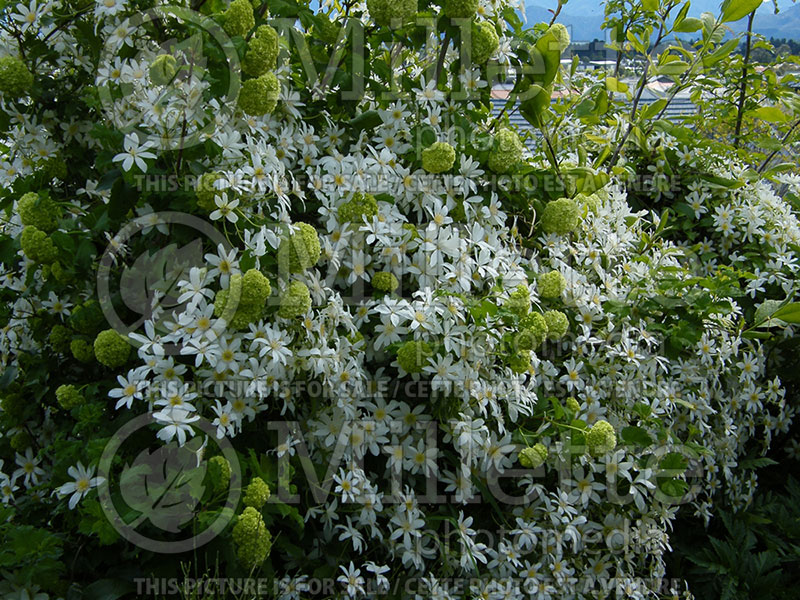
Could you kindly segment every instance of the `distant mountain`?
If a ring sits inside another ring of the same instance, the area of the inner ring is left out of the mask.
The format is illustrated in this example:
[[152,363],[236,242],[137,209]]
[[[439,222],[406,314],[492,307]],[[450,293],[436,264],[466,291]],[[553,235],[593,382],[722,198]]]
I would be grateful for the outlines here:
[[[605,38],[602,26],[604,19],[604,5],[596,0],[569,0],[557,19],[569,28],[574,41],[582,42]],[[772,0],[767,0],[757,13],[754,23],[754,31],[768,37],[800,39],[800,4],[794,4],[789,0],[779,0],[778,4],[781,9],[779,14],[775,15]],[[552,16],[551,10],[557,6],[557,1],[535,0],[539,4],[528,4],[525,13],[530,24],[543,21],[549,22]],[[721,2],[717,0],[694,0],[691,5],[689,16],[698,16],[704,12],[718,13]],[[738,32],[746,30],[746,18],[736,23],[729,24],[733,30]]]

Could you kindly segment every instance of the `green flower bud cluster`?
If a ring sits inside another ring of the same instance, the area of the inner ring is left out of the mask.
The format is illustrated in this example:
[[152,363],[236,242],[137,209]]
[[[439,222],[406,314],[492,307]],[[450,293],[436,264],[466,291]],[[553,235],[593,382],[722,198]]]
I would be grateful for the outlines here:
[[528,372],[531,365],[531,352],[528,350],[519,350],[508,358],[508,366],[514,373],[521,374]]
[[548,450],[543,444],[538,443],[533,446],[525,448],[520,451],[518,459],[521,466],[525,468],[536,468],[544,464],[548,456]]
[[411,340],[404,343],[397,351],[397,360],[401,368],[408,373],[420,373],[428,363],[428,359],[434,354],[429,344],[423,341],[415,341]]
[[556,23],[551,25],[548,31],[555,37],[558,43],[560,53],[562,53],[570,46],[570,36],[566,26],[561,23]]
[[503,307],[519,317],[523,317],[529,313],[531,306],[531,301],[527,285],[523,284],[520,284],[510,293],[508,298],[503,302]]
[[499,37],[493,24],[487,20],[481,22],[472,24],[471,43],[471,57],[474,64],[484,64],[495,53],[499,46]]
[[34,82],[33,76],[23,61],[18,58],[11,56],[0,57],[0,93],[7,98],[15,99],[29,94]]
[[80,393],[74,385],[61,385],[56,390],[55,395],[60,406],[65,410],[71,410],[71,409],[81,405],[85,402],[85,398]]
[[202,174],[198,179],[195,191],[198,207],[209,213],[215,211],[216,207],[215,199],[218,191],[214,186],[215,182],[222,177],[218,173],[212,172]]
[[423,150],[421,156],[423,169],[429,173],[436,174],[446,172],[452,168],[456,157],[455,149],[449,144],[445,142],[436,142]]
[[250,76],[257,77],[275,69],[277,57],[279,52],[279,43],[277,30],[268,25],[260,25],[248,43],[247,51],[242,66],[243,72]]
[[52,179],[56,179],[65,180],[67,176],[68,172],[66,161],[60,156],[56,155],[46,160],[43,166],[44,172]]
[[93,345],[81,338],[76,338],[71,341],[70,346],[70,351],[74,358],[81,362],[86,363],[92,362],[95,358]]
[[223,492],[227,490],[230,482],[231,470],[231,466],[227,459],[221,456],[215,456],[209,459],[207,469],[209,480],[213,489],[217,492]]
[[287,288],[280,300],[280,306],[278,312],[278,316],[288,319],[296,318],[305,315],[310,308],[312,303],[308,287],[303,283],[299,281],[292,281]]
[[160,54],[152,62],[149,69],[149,74],[151,82],[156,85],[166,85],[170,83],[178,72],[178,63],[174,56],[167,54]]
[[573,397],[568,397],[565,402],[566,407],[569,411],[575,415],[580,412],[580,405],[577,400]]
[[479,0],[444,0],[443,11],[444,16],[452,18],[471,18],[475,16],[479,7]]
[[617,441],[615,431],[612,425],[604,420],[600,420],[593,425],[587,432],[585,437],[588,451],[594,456],[601,456],[613,450],[616,446]]
[[386,271],[374,273],[371,281],[373,288],[379,291],[390,293],[399,287],[399,282],[396,276],[392,272]]
[[560,297],[566,286],[566,281],[562,274],[559,271],[553,270],[551,271],[540,275],[537,279],[537,286],[540,297],[550,299]]
[[498,174],[507,173],[522,160],[524,146],[518,135],[513,131],[509,129],[502,129],[495,134],[493,142],[493,146],[489,156],[488,165],[491,170]]
[[599,209],[602,205],[602,198],[596,193],[588,195],[580,194],[575,198],[581,202],[582,202],[584,209],[584,216],[590,214],[596,214]]
[[24,430],[20,430],[11,438],[10,443],[11,447],[16,451],[21,452],[33,444],[33,438],[28,432]]
[[22,395],[22,394],[14,392],[16,393],[10,393],[2,398],[0,401],[0,407],[5,415],[15,420],[23,417],[28,403]]
[[275,74],[271,72],[267,72],[256,78],[247,80],[243,83],[239,93],[238,104],[244,113],[255,116],[259,116],[272,113],[277,105],[277,103],[280,93],[280,84]]
[[112,369],[122,366],[129,358],[131,347],[129,343],[115,329],[108,329],[99,333],[95,339],[93,347],[95,356],[98,361],[105,366]]
[[228,35],[245,37],[255,25],[255,20],[253,6],[249,0],[233,0],[226,11],[222,14],[223,28]]
[[243,498],[243,502],[246,506],[260,509],[267,501],[271,494],[269,486],[260,477],[254,477],[245,490]]
[[262,516],[258,510],[248,505],[237,519],[232,531],[232,535],[237,551],[237,555],[242,564],[249,570],[260,566],[268,555],[271,549],[271,534],[267,529]]
[[[271,292],[271,286],[267,278],[259,270],[252,268],[243,275],[237,274],[231,275],[229,288],[218,292],[215,298],[214,309],[215,316],[224,318],[233,329],[242,329],[261,318],[264,312],[267,300]],[[228,301],[232,293],[234,301],[238,295],[238,302],[227,311]]]
[[20,236],[20,241],[21,249],[28,258],[35,263],[47,265],[56,261],[58,257],[58,250],[54,243],[47,233],[34,226],[30,225],[24,228]]
[[25,194],[18,200],[17,207],[21,222],[25,226],[32,226],[46,233],[50,233],[57,228],[57,220],[61,216],[59,208],[49,197],[40,197],[36,192],[30,192]]
[[304,223],[297,223],[298,231],[282,242],[278,250],[278,264],[281,273],[298,273],[314,266],[318,261],[321,255],[321,248],[318,234],[311,225]]
[[563,312],[551,310],[542,314],[535,312],[524,317],[520,322],[519,331],[515,337],[515,346],[517,350],[527,351],[536,349],[547,339],[557,340],[565,335],[569,327],[568,318]]
[[349,201],[339,206],[337,212],[340,222],[345,223],[356,223],[361,224],[364,216],[369,220],[378,214],[378,206],[377,201],[373,195],[368,193],[356,192]]
[[538,348],[544,341],[548,334],[547,324],[543,315],[534,311],[521,320],[519,327],[519,331],[515,338],[516,348],[522,350],[532,350]]
[[55,262],[50,265],[50,269],[51,273],[56,280],[61,283],[66,283],[71,281],[72,277],[71,273],[67,270],[59,262]]
[[101,306],[97,300],[90,299],[75,308],[69,318],[69,322],[73,329],[82,334],[92,336],[99,332],[105,323],[105,318],[103,314]]
[[417,0],[367,0],[367,7],[370,14],[375,23],[381,26],[387,26],[402,25],[408,22],[416,13],[418,4]]
[[543,315],[547,328],[547,337],[553,340],[557,340],[563,337],[569,329],[569,324],[567,316],[563,312],[555,310],[548,310]]
[[560,235],[568,234],[576,229],[580,222],[582,208],[575,200],[567,198],[560,198],[560,199],[548,202],[541,216],[541,222],[542,230],[546,233],[552,233]]
[[65,354],[69,351],[71,339],[71,335],[68,329],[62,325],[54,325],[49,334],[48,340],[53,349],[58,353]]

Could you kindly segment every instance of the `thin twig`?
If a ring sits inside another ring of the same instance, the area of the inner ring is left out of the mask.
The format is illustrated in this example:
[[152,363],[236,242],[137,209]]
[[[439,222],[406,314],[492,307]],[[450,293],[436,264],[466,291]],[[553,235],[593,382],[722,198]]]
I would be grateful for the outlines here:
[[444,63],[446,53],[450,43],[450,33],[446,31],[442,44],[437,62],[434,80],[436,81],[436,85],[438,86],[441,73]]
[[746,48],[743,62],[739,97],[733,144],[734,148],[738,148],[741,140],[741,131],[745,105],[746,96],[747,80],[749,62],[751,51],[752,31],[754,18],[756,11],[749,14],[746,44]]
[[783,148],[783,146],[788,140],[794,131],[800,124],[800,120],[797,120],[787,132],[781,140],[781,147],[773,151],[764,161],[758,169],[758,173],[761,174],[766,168],[773,159]]

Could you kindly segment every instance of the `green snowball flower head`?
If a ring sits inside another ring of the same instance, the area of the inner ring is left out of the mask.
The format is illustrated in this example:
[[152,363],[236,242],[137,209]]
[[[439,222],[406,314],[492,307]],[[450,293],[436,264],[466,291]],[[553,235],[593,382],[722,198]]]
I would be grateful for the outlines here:
[[25,430],[21,430],[16,433],[10,440],[10,444],[13,449],[20,452],[31,446],[33,443],[33,439],[31,435]]
[[548,28],[548,32],[553,34],[558,43],[560,53],[562,53],[570,46],[570,36],[566,26],[561,23],[555,23]]
[[479,7],[479,0],[445,0],[443,7],[443,15],[452,18],[471,18],[475,16]]
[[229,485],[231,473],[231,467],[229,461],[222,456],[214,456],[208,460],[208,467],[207,465],[209,480],[213,489],[217,492],[223,492],[227,490]]
[[269,25],[260,25],[253,36],[248,43],[247,50],[242,66],[242,70],[248,75],[257,77],[275,69],[277,57],[279,52],[279,37],[277,31]]
[[491,152],[489,156],[488,165],[491,170],[498,174],[508,173],[515,165],[521,161],[523,154],[524,146],[518,135],[513,131],[509,129],[502,129],[495,134]]
[[541,216],[541,224],[542,228],[545,233],[552,233],[560,235],[568,234],[576,229],[580,222],[581,208],[575,200],[567,198],[560,198],[560,199],[548,202]]
[[533,446],[525,448],[520,451],[518,459],[521,466],[525,468],[537,468],[543,464],[544,464],[548,456],[548,450],[543,444],[538,443]]
[[55,395],[60,406],[65,410],[70,410],[84,403],[85,399],[73,385],[61,385],[56,390]]
[[555,310],[549,310],[544,313],[543,316],[547,326],[547,337],[553,340],[557,340],[563,337],[569,329],[569,324],[567,316],[563,312]]
[[[266,302],[271,293],[271,286],[267,278],[258,269],[252,268],[243,275],[239,274],[232,275],[230,279],[229,288],[218,292],[215,298],[214,309],[215,316],[225,319],[230,326],[235,329],[244,329],[250,324],[260,319],[264,312]],[[228,313],[228,301],[232,294],[239,299],[238,303],[229,309],[233,314]]]
[[297,223],[298,230],[288,238],[282,241],[278,250],[278,264],[281,273],[298,273],[314,266],[318,261],[321,255],[321,248],[318,234],[314,227],[306,223]]
[[215,201],[218,191],[215,187],[215,182],[221,178],[220,174],[213,172],[202,174],[198,179],[195,191],[198,207],[209,213],[214,211],[217,207]]
[[222,14],[223,28],[228,35],[245,37],[255,25],[255,20],[253,6],[249,0],[233,0],[226,11]]
[[339,206],[337,213],[341,222],[346,223],[363,223],[364,216],[369,220],[378,214],[378,206],[377,201],[373,195],[368,193],[356,192],[349,201]]
[[22,394],[16,393],[11,393],[4,397],[0,401],[0,407],[5,415],[13,419],[17,420],[22,418],[29,404]]
[[56,204],[48,197],[40,197],[36,192],[29,192],[20,197],[17,204],[17,207],[21,222],[25,226],[33,226],[44,232],[49,233],[57,228],[57,221],[60,216],[60,210]]
[[58,257],[58,250],[52,240],[47,233],[34,226],[30,225],[24,228],[20,236],[20,242],[21,248],[26,256],[32,261],[39,264],[48,265],[56,261]]
[[283,295],[280,300],[280,306],[278,312],[278,316],[288,319],[296,318],[305,315],[310,308],[312,303],[308,287],[303,283],[299,281],[292,281]]
[[69,351],[71,338],[69,330],[64,325],[55,325],[51,330],[48,339],[53,349],[57,352],[64,354]]
[[517,374],[523,374],[529,371],[531,364],[531,354],[529,350],[520,350],[508,358],[508,365],[513,372]]
[[0,57],[0,93],[7,98],[14,99],[28,95],[33,85],[34,80],[33,76],[23,61],[18,58],[11,56]]
[[399,282],[396,276],[392,272],[382,271],[374,274],[371,281],[372,285],[376,290],[388,293],[393,291],[399,287]]
[[537,280],[537,286],[540,297],[550,299],[559,297],[566,287],[566,281],[562,274],[559,271],[553,270],[549,272],[541,274]]
[[499,37],[493,24],[487,20],[481,22],[472,24],[472,38],[471,43],[472,61],[476,64],[484,64],[495,53],[499,46]]
[[99,333],[95,339],[94,344],[94,353],[96,358],[100,363],[109,368],[116,368],[122,366],[129,358],[131,346],[115,329],[108,329]]
[[70,344],[70,351],[74,358],[83,363],[88,363],[94,360],[95,357],[93,345],[82,339],[78,338],[72,340]]
[[50,267],[52,274],[58,282],[62,283],[66,283],[72,281],[72,275],[58,262],[54,262]]
[[573,397],[568,397],[565,403],[567,408],[574,414],[578,414],[580,411],[580,405],[577,400]]
[[416,13],[418,9],[418,4],[417,0],[367,0],[367,7],[370,15],[377,25],[384,26],[389,26],[402,25],[408,22]]
[[250,570],[260,566],[269,554],[272,545],[270,533],[267,529],[260,511],[248,505],[237,519],[232,531],[232,537],[236,547],[237,556],[244,567]]
[[530,312],[531,305],[531,301],[528,289],[526,285],[520,284],[509,294],[509,298],[503,302],[503,307],[519,317],[523,317]]
[[94,336],[106,324],[102,308],[97,300],[90,299],[75,308],[69,318],[69,322],[73,329],[78,332],[85,335]]
[[543,315],[537,312],[533,312],[526,316],[520,323],[519,332],[516,336],[515,340],[517,348],[523,350],[533,350],[539,347],[544,341],[548,333],[547,324]]
[[584,208],[584,215],[590,214],[596,214],[602,205],[602,201],[600,197],[597,193],[594,193],[589,195],[579,194],[576,199],[582,201]]
[[434,354],[429,344],[423,341],[416,341],[412,340],[406,342],[399,347],[397,351],[397,361],[401,368],[408,373],[420,373],[428,363],[428,359]]
[[446,172],[452,168],[456,157],[455,149],[449,144],[445,142],[436,142],[422,151],[422,168],[429,173],[436,174]]
[[178,63],[174,56],[167,54],[162,54],[157,56],[152,62],[149,69],[149,74],[151,82],[156,85],[166,85],[170,83],[178,72]]
[[247,506],[259,509],[267,502],[271,494],[269,486],[259,477],[254,477],[245,490],[243,498],[243,503]]
[[248,80],[243,83],[239,93],[238,104],[244,113],[255,116],[259,116],[272,113],[277,105],[277,103],[280,93],[280,85],[277,78],[274,73],[268,72],[256,78]]
[[615,431],[612,425],[604,420],[600,420],[591,427],[585,437],[588,450],[594,456],[601,456],[613,450],[616,446],[617,441]]

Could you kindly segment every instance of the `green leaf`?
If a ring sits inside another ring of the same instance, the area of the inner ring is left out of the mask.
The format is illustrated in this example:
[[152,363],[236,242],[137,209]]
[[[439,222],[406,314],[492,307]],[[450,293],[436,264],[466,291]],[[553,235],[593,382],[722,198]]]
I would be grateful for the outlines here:
[[750,115],[765,121],[773,123],[784,123],[789,121],[790,117],[779,108],[775,106],[764,106],[749,112]]
[[659,9],[659,0],[642,0],[642,4],[643,8],[647,11],[653,12]]
[[800,324],[800,303],[796,302],[792,302],[782,307],[772,314],[772,318],[780,319],[788,323]]
[[722,5],[722,14],[721,21],[724,23],[738,21],[756,10],[762,4],[763,0],[725,0]]
[[675,27],[674,31],[684,33],[694,32],[700,30],[702,27],[702,20],[695,18],[685,18],[680,24]]
[[358,138],[359,131],[366,129],[374,129],[382,124],[382,119],[377,111],[371,110],[372,111],[367,111],[361,114],[350,121],[350,126],[353,132],[352,134],[354,138]]
[[652,444],[652,439],[649,433],[643,428],[636,426],[629,426],[622,429],[621,433],[621,437],[626,443],[646,447]]
[[688,459],[683,455],[677,452],[670,452],[663,457],[659,463],[659,468],[663,470],[676,471],[673,475],[681,474],[688,466]]

